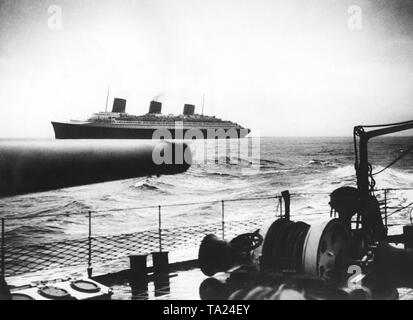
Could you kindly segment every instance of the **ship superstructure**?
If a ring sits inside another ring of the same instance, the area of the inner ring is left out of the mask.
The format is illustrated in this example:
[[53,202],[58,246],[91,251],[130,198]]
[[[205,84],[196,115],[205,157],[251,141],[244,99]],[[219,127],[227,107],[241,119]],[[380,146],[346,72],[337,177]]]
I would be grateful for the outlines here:
[[52,122],[54,129],[56,139],[148,139],[157,138],[164,135],[168,138],[168,132],[171,139],[194,138],[243,138],[251,131],[231,121],[222,120],[213,116],[208,116],[195,113],[195,105],[189,104],[184,104],[183,113],[179,115],[166,115],[162,114],[162,103],[157,101],[151,101],[148,113],[138,116],[126,113],[126,99],[114,98],[113,107],[111,112],[101,112],[95,113],[86,121],[71,120],[70,122]]

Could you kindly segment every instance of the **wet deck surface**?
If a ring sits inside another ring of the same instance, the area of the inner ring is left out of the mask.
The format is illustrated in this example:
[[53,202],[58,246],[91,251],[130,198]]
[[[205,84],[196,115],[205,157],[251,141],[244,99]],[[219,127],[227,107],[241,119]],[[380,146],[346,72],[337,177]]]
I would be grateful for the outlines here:
[[[203,274],[199,268],[188,268],[188,269],[171,272],[167,277],[150,278],[147,284],[140,285],[132,284],[127,281],[116,281],[116,283],[102,283],[108,286],[113,290],[112,300],[200,300],[199,288],[201,284],[207,277]],[[399,300],[413,300],[413,288],[398,288]],[[225,280],[228,274],[217,274],[215,277],[220,280]]]
[[146,287],[133,289],[128,283],[112,286],[113,292],[112,299],[117,300],[165,300],[200,300],[199,291],[199,286],[204,279],[206,278],[199,269],[192,269],[194,270],[180,271],[171,274],[170,279],[161,279],[157,281],[150,281]]
[[[132,289],[129,283],[126,283],[112,286],[113,292],[112,299],[117,300],[200,300],[199,288],[201,284],[207,277],[197,268],[193,269],[179,271],[171,274],[169,280],[162,282],[150,281],[146,287],[136,290]],[[399,300],[413,300],[413,289],[409,288],[398,288]],[[218,279],[223,280],[228,276],[224,274],[220,274],[215,277]]]
[[[193,267],[182,268],[179,270],[171,272],[169,277],[164,278],[152,279],[145,285],[141,286],[132,285],[126,281],[120,281],[105,283],[101,284],[111,287],[113,291],[112,300],[200,300],[199,289],[202,282],[207,278],[200,270],[201,269]],[[83,265],[76,267],[70,267],[56,270],[56,269],[45,270],[13,277],[7,278],[8,284],[14,286],[24,285],[35,282],[44,281],[60,278],[69,277],[73,279],[86,276],[87,265]],[[125,270],[129,268],[129,259],[126,257],[119,260],[109,262],[105,264],[94,265],[93,275],[106,275],[121,270]],[[169,253],[169,260],[172,264],[184,261],[192,261],[197,258],[198,248],[194,247],[189,247],[182,250],[175,250]],[[398,290],[400,300],[413,300],[413,289],[407,288],[402,288]],[[152,260],[150,254],[148,257],[148,267],[152,266]],[[217,279],[225,279],[226,275],[217,275]]]

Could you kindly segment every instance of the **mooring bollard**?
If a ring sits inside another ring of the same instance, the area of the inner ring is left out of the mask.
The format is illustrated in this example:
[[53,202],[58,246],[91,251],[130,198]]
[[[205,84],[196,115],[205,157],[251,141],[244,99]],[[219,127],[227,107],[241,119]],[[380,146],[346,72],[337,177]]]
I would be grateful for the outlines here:
[[160,296],[166,293],[170,292],[169,269],[169,260],[168,256],[169,252],[162,251],[164,252],[152,252],[153,272],[154,278],[153,276],[153,281],[155,289],[155,297]]
[[154,275],[158,275],[167,274],[169,273],[169,258],[168,256],[169,252],[165,251],[161,252],[153,252],[152,255],[153,267]]
[[132,299],[148,299],[148,276],[147,259],[147,255],[133,255],[129,256],[130,262],[129,283],[132,291]]
[[146,283],[148,279],[147,280],[148,275],[147,260],[147,255],[131,255],[133,256],[129,256],[130,262],[130,280],[135,283]]
[[404,247],[405,249],[410,248],[408,249],[413,249],[413,225],[406,225],[403,227],[404,243]]
[[11,300],[11,295],[10,290],[4,278],[5,277],[0,276],[0,300]]

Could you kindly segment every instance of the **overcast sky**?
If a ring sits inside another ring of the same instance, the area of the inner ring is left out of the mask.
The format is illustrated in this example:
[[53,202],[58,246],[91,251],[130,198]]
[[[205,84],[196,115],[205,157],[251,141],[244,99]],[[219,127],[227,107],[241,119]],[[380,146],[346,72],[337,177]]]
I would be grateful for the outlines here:
[[[76,0],[64,1],[0,0],[0,137],[53,137],[52,120],[85,119],[94,112],[104,110],[108,83],[111,87],[110,100],[115,96],[127,99],[127,112],[134,114],[146,114],[150,99],[157,95],[163,103],[163,113],[181,113],[184,103],[195,103],[199,110],[205,93],[205,113],[237,122],[265,136],[325,136],[350,135],[355,124],[383,123],[413,119],[413,1],[405,0],[341,0],[267,0],[140,0],[132,1]],[[348,21],[353,15],[347,11],[352,4],[361,7],[362,28],[356,30],[349,28]],[[62,8],[61,28],[56,28],[54,11],[48,14],[48,8],[54,4]]]

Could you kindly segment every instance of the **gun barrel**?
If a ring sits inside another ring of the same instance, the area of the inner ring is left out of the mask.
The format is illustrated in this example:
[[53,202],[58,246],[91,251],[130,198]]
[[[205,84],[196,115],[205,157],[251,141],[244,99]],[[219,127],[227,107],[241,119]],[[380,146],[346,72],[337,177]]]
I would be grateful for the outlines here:
[[[4,197],[16,195],[90,184],[153,175],[184,173],[189,167],[192,160],[190,148],[183,142],[153,141],[109,140],[41,141],[28,141],[9,140],[0,142],[0,197]],[[164,159],[172,159],[172,161],[158,161]]]

